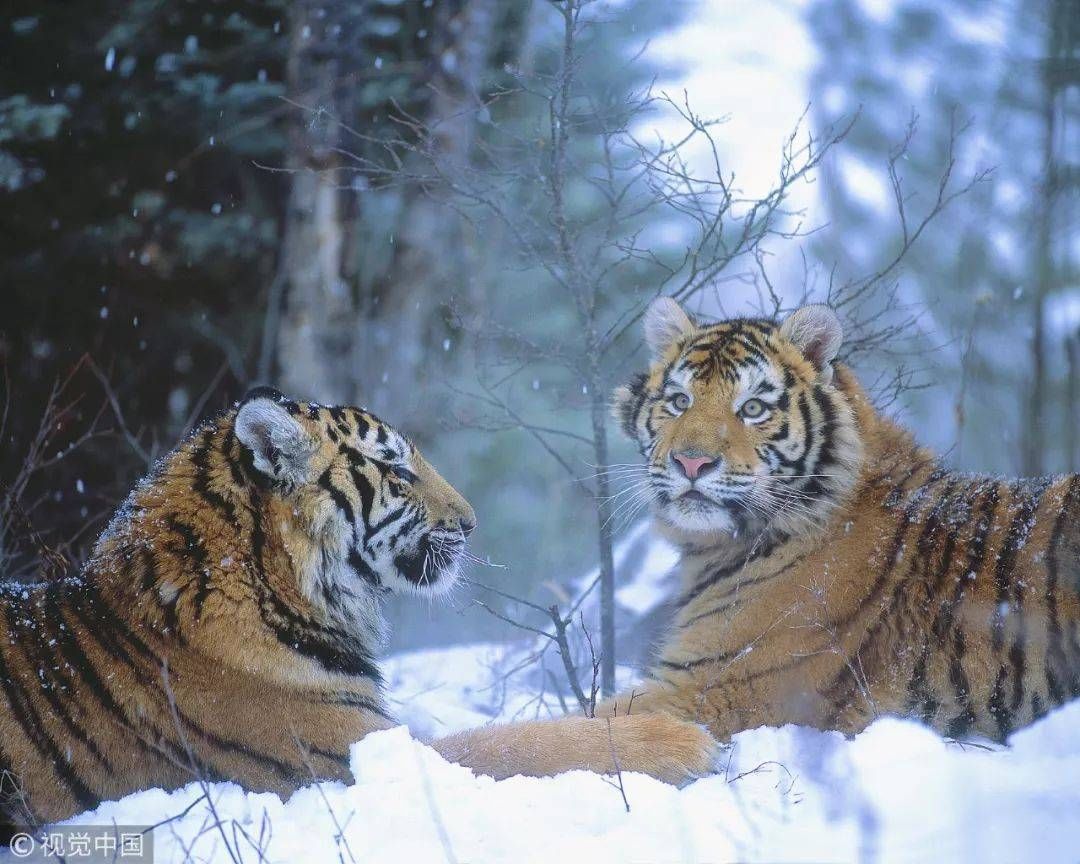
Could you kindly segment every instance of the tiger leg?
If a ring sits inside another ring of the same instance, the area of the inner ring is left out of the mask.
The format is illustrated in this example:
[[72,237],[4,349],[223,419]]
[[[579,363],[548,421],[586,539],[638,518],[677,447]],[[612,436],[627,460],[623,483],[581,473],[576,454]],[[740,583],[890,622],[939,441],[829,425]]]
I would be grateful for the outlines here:
[[520,774],[528,776],[550,776],[572,770],[585,770],[600,773],[623,771],[645,773],[670,784],[681,785],[717,770],[720,754],[718,744],[703,727],[660,712],[644,712],[627,716],[590,718],[577,716],[553,720],[531,721],[485,727],[451,735],[433,742],[432,746],[449,760],[498,779]]

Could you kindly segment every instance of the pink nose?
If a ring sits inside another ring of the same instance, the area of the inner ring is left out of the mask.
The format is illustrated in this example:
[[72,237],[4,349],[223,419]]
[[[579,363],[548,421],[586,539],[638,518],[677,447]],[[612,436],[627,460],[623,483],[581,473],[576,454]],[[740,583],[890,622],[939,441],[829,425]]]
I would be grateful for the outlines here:
[[686,477],[692,480],[697,478],[703,471],[713,464],[716,460],[710,457],[704,456],[691,456],[687,454],[675,452],[671,456],[681,467]]

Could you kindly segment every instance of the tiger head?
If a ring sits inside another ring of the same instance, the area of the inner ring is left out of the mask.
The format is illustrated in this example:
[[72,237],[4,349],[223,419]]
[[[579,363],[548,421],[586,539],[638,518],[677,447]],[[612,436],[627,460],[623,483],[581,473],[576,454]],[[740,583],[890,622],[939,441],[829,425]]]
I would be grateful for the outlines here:
[[287,549],[301,574],[301,588],[315,601],[325,597],[332,606],[365,587],[430,595],[446,593],[458,580],[467,537],[476,525],[471,506],[425,459],[407,437],[365,410],[294,402],[268,387],[250,392],[236,412],[233,426],[250,476],[261,478],[282,516],[278,523]]
[[801,307],[780,324],[762,319],[736,319],[700,326],[671,298],[658,298],[645,313],[645,337],[652,354],[649,370],[614,392],[614,413],[626,434],[636,441],[647,463],[646,478],[657,519],[677,541],[706,542],[713,536],[774,529],[792,534],[820,524],[856,481],[862,449],[851,402],[834,380],[833,362],[842,343],[842,327],[834,311],[823,305]]

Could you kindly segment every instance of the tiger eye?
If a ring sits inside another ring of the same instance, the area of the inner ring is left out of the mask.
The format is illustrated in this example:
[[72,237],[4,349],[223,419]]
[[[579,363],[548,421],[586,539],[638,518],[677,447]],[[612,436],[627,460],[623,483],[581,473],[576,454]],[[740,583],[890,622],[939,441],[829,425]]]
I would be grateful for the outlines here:
[[676,393],[671,398],[671,404],[677,411],[682,412],[686,410],[690,405],[690,398],[688,394],[684,393]]
[[760,400],[755,398],[747,401],[742,406],[739,413],[744,417],[748,419],[756,419],[762,416],[766,411],[766,405]]

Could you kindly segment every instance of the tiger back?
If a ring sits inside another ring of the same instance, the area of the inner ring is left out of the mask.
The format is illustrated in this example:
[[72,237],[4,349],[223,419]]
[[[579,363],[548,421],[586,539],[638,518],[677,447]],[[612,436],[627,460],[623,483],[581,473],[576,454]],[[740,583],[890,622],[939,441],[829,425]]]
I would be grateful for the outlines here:
[[952,473],[902,429],[876,411],[850,370],[834,360],[843,340],[839,320],[824,306],[803,307],[783,322],[741,319],[700,327],[673,301],[659,300],[646,315],[646,333],[653,355],[649,371],[615,393],[615,414],[643,454],[641,482],[651,487],[655,525],[681,549],[681,590],[673,601],[673,619],[644,685],[636,688],[635,710],[661,710],[704,723],[721,739],[748,727],[797,723],[854,733],[882,714],[915,717],[954,739],[978,735],[998,741],[1080,693],[1080,479],[1076,476],[1011,481]]

